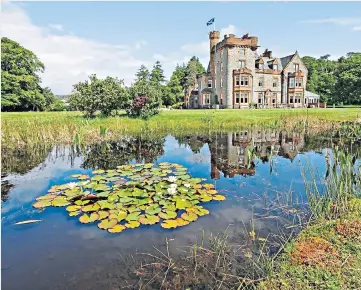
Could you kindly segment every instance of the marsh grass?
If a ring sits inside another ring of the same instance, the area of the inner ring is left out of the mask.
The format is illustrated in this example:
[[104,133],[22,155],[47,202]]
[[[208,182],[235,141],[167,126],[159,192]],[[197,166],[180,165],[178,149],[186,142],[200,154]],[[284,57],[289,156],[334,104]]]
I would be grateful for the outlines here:
[[234,130],[249,127],[257,127],[284,128],[292,130],[302,130],[316,128],[324,130],[334,128],[340,121],[353,121],[361,117],[361,109],[288,109],[250,110],[182,110],[164,111],[148,120],[133,119],[124,116],[116,117],[85,119],[80,112],[56,112],[2,113],[2,145],[6,147],[14,147],[39,143],[53,143],[69,144],[73,142],[84,142],[106,140],[113,140],[127,134],[163,134],[172,132],[176,134],[208,133]]

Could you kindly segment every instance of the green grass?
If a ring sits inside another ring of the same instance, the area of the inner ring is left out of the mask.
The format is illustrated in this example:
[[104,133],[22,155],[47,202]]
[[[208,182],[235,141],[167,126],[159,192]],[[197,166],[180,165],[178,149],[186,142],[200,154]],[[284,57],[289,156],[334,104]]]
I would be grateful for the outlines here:
[[326,124],[337,123],[343,121],[353,121],[361,118],[361,108],[350,108],[346,109],[292,109],[242,110],[181,110],[163,111],[158,115],[146,121],[138,119],[131,119],[125,116],[104,118],[85,119],[80,112],[34,112],[12,113],[2,113],[2,140],[3,146],[8,147],[39,143],[70,143],[75,140],[90,141],[95,141],[99,139],[113,139],[125,134],[166,133],[188,133],[230,131],[249,126],[280,126],[292,129],[307,125],[316,128],[323,128]]

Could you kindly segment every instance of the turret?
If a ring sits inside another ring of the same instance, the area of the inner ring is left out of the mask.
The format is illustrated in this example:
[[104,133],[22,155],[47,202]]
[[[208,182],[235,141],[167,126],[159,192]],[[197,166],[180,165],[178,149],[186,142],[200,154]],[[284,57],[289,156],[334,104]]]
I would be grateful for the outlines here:
[[210,45],[210,52],[212,52],[212,47],[213,49],[214,45],[218,43],[220,39],[220,32],[218,31],[213,31],[209,33]]

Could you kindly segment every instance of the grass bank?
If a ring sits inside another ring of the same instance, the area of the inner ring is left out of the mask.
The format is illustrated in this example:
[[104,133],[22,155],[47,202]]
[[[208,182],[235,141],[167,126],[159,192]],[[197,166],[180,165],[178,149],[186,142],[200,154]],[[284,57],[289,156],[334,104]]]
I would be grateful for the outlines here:
[[184,133],[197,133],[229,131],[251,126],[274,127],[282,127],[290,129],[301,128],[306,125],[311,128],[329,129],[336,124],[343,121],[354,121],[361,118],[361,108],[344,108],[342,109],[280,109],[258,110],[181,110],[163,111],[149,120],[131,119],[125,116],[104,118],[87,119],[83,118],[80,112],[35,112],[13,113],[2,113],[2,144],[6,147],[13,147],[38,143],[68,143],[85,141],[110,140],[126,134]]

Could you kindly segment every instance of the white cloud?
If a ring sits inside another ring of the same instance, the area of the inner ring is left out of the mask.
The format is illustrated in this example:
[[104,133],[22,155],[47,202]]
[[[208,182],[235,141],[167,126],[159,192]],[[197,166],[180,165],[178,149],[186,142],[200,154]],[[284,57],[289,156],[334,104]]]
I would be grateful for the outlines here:
[[138,41],[135,43],[135,49],[139,50],[140,49],[143,47],[147,46],[148,43],[146,42],[148,41],[142,40]]
[[[31,20],[21,6],[13,3],[6,3],[3,7],[1,18],[2,31],[3,35],[12,39],[18,42],[23,46],[33,51],[46,66],[46,70],[42,77],[43,85],[51,88],[55,94],[67,94],[71,92],[72,85],[87,78],[88,75],[95,73],[101,77],[112,76],[122,78],[128,85],[133,81],[135,73],[141,64],[150,65],[147,61],[139,59],[132,54],[133,50],[131,45],[116,45],[104,43],[89,39],[87,39],[62,31],[63,27],[59,24],[42,27],[33,24]],[[135,48],[140,48],[146,45],[146,41],[141,40],[135,44]],[[56,34],[53,33],[56,28]]]
[[353,30],[356,31],[361,31],[361,26],[357,26],[353,27]]
[[235,26],[231,24],[226,27],[221,29],[220,34],[221,39],[222,39],[224,35],[229,34],[237,34],[237,30]]
[[[331,18],[325,18],[321,19],[307,20],[301,21],[301,23],[312,24],[331,24],[343,26],[349,26],[359,24],[361,24],[361,15],[359,18],[355,17],[351,17]],[[354,30],[361,30],[361,26],[355,26],[351,29]]]
[[208,55],[209,53],[209,41],[205,41],[203,42],[192,44],[187,44],[182,46],[181,49],[182,50],[187,53],[199,56],[202,55]]
[[63,26],[59,24],[49,24],[49,27],[55,30],[62,31],[64,30]]

